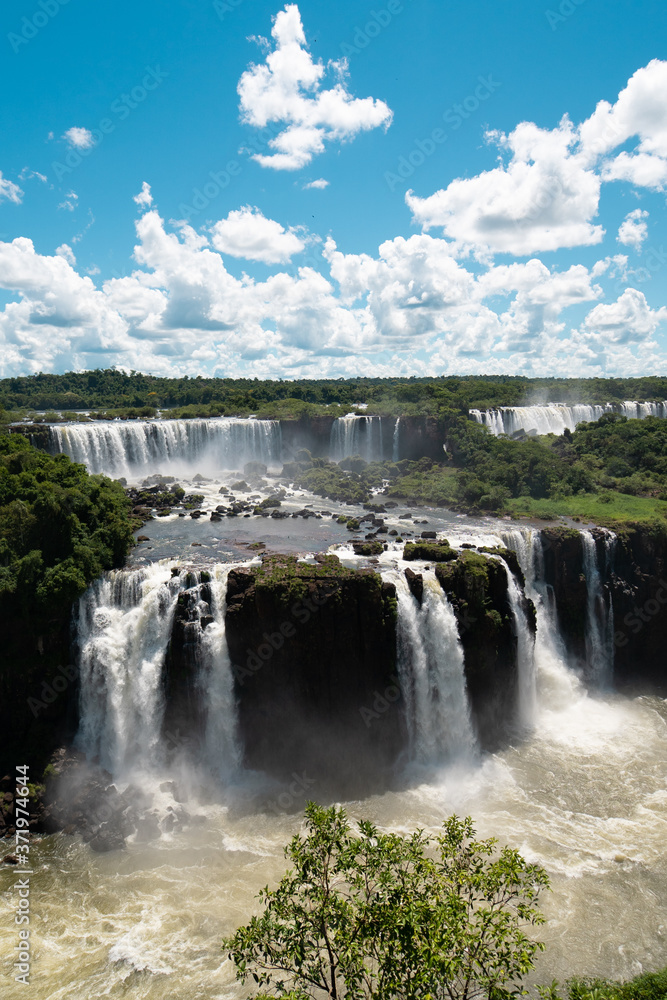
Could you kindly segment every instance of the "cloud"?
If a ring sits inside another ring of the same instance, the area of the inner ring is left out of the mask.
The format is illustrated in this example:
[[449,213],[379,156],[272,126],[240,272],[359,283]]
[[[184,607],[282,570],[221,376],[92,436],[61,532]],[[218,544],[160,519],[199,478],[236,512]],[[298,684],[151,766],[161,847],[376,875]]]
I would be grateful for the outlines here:
[[629,212],[618,231],[618,242],[631,247],[638,251],[646,238],[648,231],[647,224],[644,220],[648,218],[649,212],[639,209]]
[[329,181],[323,178],[319,178],[308,183],[304,184],[303,189],[306,190],[314,189],[317,190],[322,190],[329,186]]
[[[492,131],[486,134],[487,141],[498,149],[504,162],[473,177],[454,179],[445,187],[424,198],[409,191],[405,197],[414,219],[426,231],[438,227],[464,251],[472,248],[478,255],[508,252],[516,256],[600,243],[605,229],[597,222],[601,184],[619,180],[660,191],[667,186],[667,62],[655,59],[632,76],[614,104],[599,102],[591,116],[577,127],[565,116],[554,129],[543,129],[531,122],[522,122],[508,134]],[[635,138],[635,145],[611,156],[614,150]]]
[[662,190],[667,180],[667,107],[664,97],[667,87],[667,62],[654,59],[648,65],[637,70],[620,93],[614,106],[606,101],[599,102],[593,114],[580,128],[581,152],[592,162],[609,153],[633,137],[638,137],[639,142],[634,150],[624,150],[614,158],[606,160],[603,165],[603,176],[608,180],[626,180],[637,185]]
[[145,181],[144,181],[140,192],[133,197],[133,201],[141,208],[149,208],[152,204],[153,200],[150,185]]
[[45,184],[49,178],[37,171],[31,171],[28,167],[24,167],[19,175],[19,180],[28,180],[36,178]]
[[601,335],[607,342],[622,344],[647,340],[655,333],[660,323],[667,319],[667,306],[654,311],[650,308],[643,293],[633,288],[627,288],[614,303],[602,304],[595,307],[587,316],[584,322],[585,329]]
[[576,154],[577,131],[566,117],[555,130],[544,130],[529,122],[520,123],[511,134],[490,133],[488,137],[497,147],[511,155],[509,163],[484,172],[472,178],[453,180],[448,187],[422,199],[409,190],[405,199],[415,221],[425,230],[441,226],[446,235],[464,246],[471,245],[491,251],[523,255],[575,246],[599,243],[604,235],[603,227],[592,224],[598,210],[601,179],[591,170],[586,168]]
[[76,258],[71,248],[68,244],[64,243],[56,249],[55,254],[63,258],[74,267],[76,264]]
[[287,230],[277,222],[267,218],[256,208],[247,207],[231,212],[226,218],[217,222],[212,228],[212,242],[215,248],[232,256],[272,264],[286,263],[293,255],[302,252],[306,243],[291,230]]
[[272,121],[285,127],[267,143],[272,153],[255,153],[252,158],[262,166],[278,170],[297,170],[310,163],[314,156],[323,152],[327,142],[352,140],[359,132],[391,125],[393,113],[383,101],[372,98],[355,99],[347,89],[345,81],[346,63],[342,61],[330,63],[328,69],[339,78],[328,90],[322,86],[327,71],[321,62],[314,62],[308,49],[298,4],[288,4],[275,16],[272,31],[274,46],[262,64],[252,64],[241,76],[238,86],[242,122],[263,129]]
[[64,133],[63,138],[72,147],[81,150],[91,149],[95,144],[95,140],[91,131],[85,128],[76,126],[70,128]]
[[57,208],[73,212],[77,205],[78,199],[78,195],[74,191],[70,191],[66,196],[65,201],[58,204]]
[[2,171],[0,171],[0,202],[7,200],[17,204],[21,204],[24,193],[20,187],[8,179],[3,177]]
[[[28,238],[0,244],[0,287],[17,296],[0,311],[0,371],[3,375],[117,365],[167,375],[203,373],[263,377],[350,377],[368,369],[379,375],[512,373],[566,375],[641,374],[666,364],[656,336],[667,309],[651,309],[641,291],[620,286],[628,260],[624,255],[606,256],[587,266],[576,263],[561,269],[536,258],[500,264],[461,257],[458,242],[424,233],[385,240],[375,253],[345,254],[329,237],[316,265],[282,269],[259,281],[245,273],[236,278],[225,266],[225,253],[271,264],[284,263],[314,240],[245,205],[203,232],[181,222],[168,227],[154,207],[140,204],[132,274],[95,284],[93,268],[79,274],[70,239],[51,256],[39,255]],[[615,287],[612,300],[606,302],[603,281]]]

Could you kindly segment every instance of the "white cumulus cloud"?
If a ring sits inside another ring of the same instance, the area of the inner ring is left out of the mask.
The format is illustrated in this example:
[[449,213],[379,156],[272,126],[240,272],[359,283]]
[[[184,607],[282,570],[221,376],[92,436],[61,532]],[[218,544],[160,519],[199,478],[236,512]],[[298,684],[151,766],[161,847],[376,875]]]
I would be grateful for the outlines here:
[[[485,138],[499,149],[503,162],[470,178],[455,178],[445,187],[424,198],[409,191],[405,197],[414,219],[426,231],[438,227],[463,249],[473,248],[478,255],[507,252],[518,256],[601,242],[605,231],[597,221],[601,184],[620,180],[659,191],[667,187],[667,62],[655,59],[632,76],[614,104],[601,100],[590,117],[579,125],[573,124],[566,115],[554,129],[541,128],[531,122],[522,122],[508,134],[490,131]],[[634,145],[613,155],[614,150],[635,139]]]
[[635,250],[639,250],[647,236],[648,230],[646,220],[649,216],[649,212],[639,209],[629,212],[620,227],[618,233],[618,241],[625,245],[633,247]]
[[288,4],[274,18],[272,33],[274,47],[263,64],[252,64],[241,76],[238,86],[242,122],[263,129],[272,121],[284,127],[267,143],[271,153],[255,153],[252,158],[263,166],[278,170],[297,170],[310,163],[314,156],[324,151],[326,142],[351,140],[360,132],[391,124],[393,113],[383,101],[372,98],[354,98],[348,91],[344,77],[346,69],[345,61],[331,63],[329,68],[337,77],[337,82],[327,89],[323,84],[327,70],[321,62],[314,62],[308,49],[298,4]]
[[604,234],[603,228],[593,222],[598,210],[601,179],[576,156],[577,132],[567,118],[550,132],[528,122],[521,123],[508,135],[492,133],[488,137],[511,156],[509,162],[470,178],[453,180],[447,187],[426,198],[417,197],[411,190],[405,196],[415,220],[426,230],[441,226],[446,235],[463,245],[469,244],[496,252],[507,252],[520,255],[600,242]]
[[320,178],[304,184],[304,190],[314,189],[317,190],[322,190],[329,186],[329,181],[323,178]]
[[70,128],[64,133],[63,137],[71,147],[81,150],[91,149],[95,145],[95,140],[91,131],[83,127],[75,127]]
[[133,201],[141,208],[149,208],[152,204],[153,200],[150,185],[145,181],[144,181],[140,192],[133,197]]
[[301,252],[305,246],[305,242],[291,230],[287,230],[276,221],[265,217],[257,208],[246,206],[239,210],[231,211],[226,218],[217,222],[212,228],[212,242],[215,248],[232,256],[272,264],[286,263],[293,255]]
[[587,316],[584,322],[585,328],[598,334],[609,342],[616,343],[640,342],[649,339],[656,331],[660,323],[667,319],[667,306],[654,311],[650,308],[643,293],[633,288],[627,288],[619,297],[616,302],[599,304]]

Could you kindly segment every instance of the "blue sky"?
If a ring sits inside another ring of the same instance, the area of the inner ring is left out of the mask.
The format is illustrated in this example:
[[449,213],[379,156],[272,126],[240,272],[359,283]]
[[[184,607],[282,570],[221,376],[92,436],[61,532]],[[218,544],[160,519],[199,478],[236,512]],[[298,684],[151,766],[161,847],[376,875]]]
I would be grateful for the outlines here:
[[116,366],[164,374],[247,374],[270,377],[508,372],[547,375],[641,374],[667,371],[667,237],[664,212],[667,164],[667,8],[654,0],[516,0],[512,3],[403,0],[280,3],[263,0],[178,0],[84,4],[83,0],[25,0],[2,9],[3,84],[0,161],[0,374]]

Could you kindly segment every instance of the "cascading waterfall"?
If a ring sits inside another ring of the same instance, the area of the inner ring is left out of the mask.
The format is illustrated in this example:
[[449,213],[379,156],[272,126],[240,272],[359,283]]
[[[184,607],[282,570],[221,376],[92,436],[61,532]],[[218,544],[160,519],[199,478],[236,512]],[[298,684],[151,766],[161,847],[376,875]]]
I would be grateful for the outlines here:
[[[598,562],[597,547],[595,539],[589,531],[583,531],[581,535],[583,548],[583,567],[587,585],[587,608],[586,653],[587,665],[593,684],[599,688],[605,688],[610,685],[613,674],[614,645],[613,640],[613,611],[611,600],[607,600],[604,593]],[[610,534],[605,536],[605,561],[609,569],[613,551],[614,537]]]
[[515,552],[525,578],[525,594],[535,605],[537,630],[534,651],[535,708],[544,703],[554,710],[566,708],[582,695],[582,687],[574,672],[568,667],[566,651],[559,630],[556,604],[552,590],[544,580],[544,557],[541,534],[538,530],[530,528],[514,528],[501,531],[499,537],[503,545]]
[[[117,777],[137,771],[150,772],[166,765],[171,736],[162,733],[164,713],[163,668],[179,594],[188,593],[193,612],[188,637],[207,724],[202,739],[202,763],[220,778],[230,778],[240,762],[231,668],[226,644],[224,624],[226,582],[230,565],[214,566],[210,572],[210,582],[201,585],[190,571],[169,577],[169,567],[158,562],[147,569],[111,571],[90,587],[80,600],[77,618],[81,692],[81,717],[77,743],[89,759],[99,758],[100,764]],[[202,585],[210,588],[210,604],[201,600]]]
[[424,592],[421,606],[409,589],[403,574],[397,571],[389,574],[398,594],[398,670],[405,701],[409,738],[413,757],[420,762],[435,765],[459,759],[470,759],[474,754],[476,744],[471,720],[465,681],[463,650],[459,638],[456,618],[446,596],[433,576],[424,573]]
[[502,560],[507,576],[508,594],[514,620],[517,639],[517,662],[519,686],[519,719],[522,726],[529,728],[534,724],[536,713],[535,646],[534,634],[529,629],[519,584],[507,564]]
[[162,472],[170,472],[182,475],[198,471],[213,473],[226,469],[241,469],[246,462],[256,460],[268,465],[279,465],[281,452],[280,422],[253,419],[223,418],[186,420],[122,421],[51,425],[49,429],[51,446],[54,453],[63,452],[75,461],[85,464],[90,472],[130,478]]
[[147,770],[162,764],[161,728],[164,709],[162,690],[162,666],[171,631],[178,593],[182,586],[179,577],[164,580],[170,571],[157,563],[149,568],[131,571],[115,570],[96,581],[80,599],[77,618],[80,672],[80,697],[81,719],[77,742],[89,759],[98,757],[102,766],[116,776],[125,773],[138,763]]
[[397,417],[395,423],[393,435],[392,452],[392,461],[395,463],[399,461],[400,453],[400,417]]
[[219,565],[214,567],[209,585],[211,598],[210,611],[213,621],[208,624],[201,637],[201,670],[199,676],[199,685],[207,711],[204,741],[204,755],[207,768],[222,780],[231,778],[240,766],[241,751],[238,733],[233,677],[225,632],[225,622],[227,578],[231,567]]
[[381,461],[383,457],[383,440],[382,421],[379,416],[363,416],[351,414],[334,421],[331,429],[330,442],[330,457],[332,461],[338,462],[348,457],[359,455],[368,462]]
[[497,436],[502,434],[511,435],[519,431],[541,435],[552,433],[561,436],[566,428],[573,430],[579,423],[595,421],[605,413],[616,412],[632,419],[653,416],[663,419],[667,417],[667,402],[645,403],[627,401],[619,404],[592,405],[582,404],[573,405],[552,403],[544,405],[505,407],[483,410],[471,409],[470,414],[477,422],[486,426],[492,434]]

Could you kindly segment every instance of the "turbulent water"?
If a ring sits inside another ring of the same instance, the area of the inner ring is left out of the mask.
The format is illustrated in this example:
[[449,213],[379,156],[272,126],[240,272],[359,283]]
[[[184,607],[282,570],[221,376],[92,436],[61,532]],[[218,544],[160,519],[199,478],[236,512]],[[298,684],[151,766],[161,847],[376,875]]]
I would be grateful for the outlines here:
[[519,431],[541,435],[552,433],[561,436],[566,428],[573,430],[578,424],[598,420],[604,413],[615,412],[632,419],[652,416],[663,418],[667,417],[667,402],[653,403],[642,403],[630,401],[617,404],[595,405],[578,404],[574,405],[552,403],[544,405],[520,406],[514,407],[510,406],[484,410],[471,409],[470,414],[478,422],[484,424],[495,435],[505,434],[511,435]]
[[245,463],[255,460],[268,465],[279,465],[281,460],[281,434],[279,421],[232,418],[138,421],[112,421],[49,426],[52,451],[65,453],[75,461],[85,464],[90,472],[129,478],[159,472],[179,475],[197,472],[210,474],[225,469],[242,470]]
[[[305,797],[319,798],[317,784],[296,793],[240,769],[232,683],[223,629],[227,565],[211,566],[210,601],[194,615],[197,674],[206,709],[198,754],[171,760],[161,725],[164,703],[159,675],[178,595],[202,601],[192,573],[170,574],[168,563],[108,574],[83,597],[78,615],[82,696],[81,745],[111,768],[121,789],[128,780],[138,781],[158,818],[176,806],[188,815],[186,827],[133,834],[125,850],[96,855],[77,838],[62,834],[33,840],[31,898],[34,955],[30,992],[12,981],[5,921],[0,924],[5,996],[76,1000],[104,997],[186,1000],[246,997],[247,989],[235,983],[233,969],[220,950],[220,939],[250,917],[259,888],[278,879],[286,867],[281,848],[298,828]],[[399,546],[382,553],[378,567],[384,578],[397,583],[399,602],[399,670],[407,701],[411,752],[396,790],[346,803],[350,816],[371,818],[385,828],[405,833],[420,826],[433,832],[451,812],[473,815],[482,836],[497,836],[549,870],[554,890],[543,900],[548,923],[539,933],[547,943],[535,980],[545,982],[577,973],[628,976],[667,962],[667,820],[667,703],[655,697],[627,699],[610,693],[602,674],[586,686],[566,658],[551,593],[545,583],[539,532],[529,529],[467,529],[463,520],[447,532],[453,544],[504,544],[517,552],[537,614],[537,636],[533,647],[516,589],[509,589],[519,645],[524,736],[496,754],[483,755],[476,749],[467,701],[462,655],[454,614],[427,564],[411,564],[426,580],[421,607],[406,587]],[[602,648],[609,623],[601,580],[608,567],[598,564],[598,549],[587,548],[589,614],[595,614]],[[0,868],[7,906],[16,873]],[[360,561],[348,547],[338,553],[350,566]],[[613,559],[611,541],[601,559]]]

